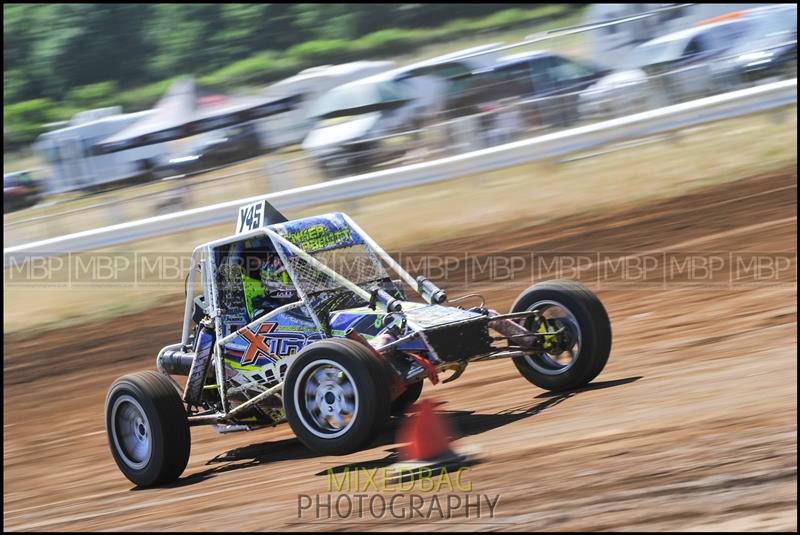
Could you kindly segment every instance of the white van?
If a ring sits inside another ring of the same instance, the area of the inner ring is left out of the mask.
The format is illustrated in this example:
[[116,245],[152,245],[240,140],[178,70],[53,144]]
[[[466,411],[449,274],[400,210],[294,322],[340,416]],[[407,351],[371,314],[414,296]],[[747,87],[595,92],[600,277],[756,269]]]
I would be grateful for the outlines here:
[[478,70],[490,67],[496,63],[499,54],[494,50],[500,45],[495,43],[459,51],[416,63],[338,86],[321,97],[309,112],[315,121],[313,129],[303,141],[302,148],[309,155],[314,158],[325,176],[337,176],[343,172],[357,173],[405,154],[414,142],[414,136],[405,132],[418,132],[425,125],[437,120],[451,94],[458,91],[463,79]]
[[589,60],[598,65],[612,69],[623,69],[627,68],[636,47],[650,40],[691,27],[700,21],[736,11],[757,7],[763,4],[709,3],[685,4],[662,4],[640,3],[616,4],[595,3],[587,8],[584,23],[588,25],[607,22],[617,19],[642,15],[670,6],[673,8],[638,19],[602,27],[584,34],[585,46]]
[[320,97],[334,87],[391,69],[395,64],[390,61],[358,61],[339,65],[326,65],[307,69],[296,75],[271,85],[264,90],[263,95],[270,98],[281,98],[302,94],[302,100],[296,109],[259,121],[258,128],[263,146],[272,149],[300,143],[314,125],[314,120],[307,113]]
[[152,110],[122,115],[119,106],[79,112],[69,122],[68,126],[42,134],[36,140],[33,147],[46,163],[48,168],[47,176],[43,178],[43,184],[48,194],[84,189],[107,183],[139,176],[166,160],[169,152],[166,143],[149,145],[108,154],[95,154],[92,149],[94,144],[119,132],[150,114]]

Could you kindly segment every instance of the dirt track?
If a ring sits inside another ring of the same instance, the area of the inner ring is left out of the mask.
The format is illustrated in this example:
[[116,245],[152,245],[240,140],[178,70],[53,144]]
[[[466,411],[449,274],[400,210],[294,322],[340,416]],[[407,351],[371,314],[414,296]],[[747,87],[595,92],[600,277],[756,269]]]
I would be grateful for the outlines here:
[[[357,518],[310,523],[311,515],[298,520],[298,495],[327,495],[327,480],[318,473],[343,464],[379,466],[391,460],[395,424],[368,450],[342,458],[315,457],[295,440],[287,427],[221,436],[206,428],[194,428],[191,460],[182,480],[169,488],[134,490],[115,467],[107,448],[102,411],[106,389],[118,375],[153,366],[155,352],[178,336],[181,304],[30,339],[4,339],[4,528],[11,530],[125,530],[425,529],[649,529],[796,530],[797,490],[796,172],[755,178],[605,215],[469,237],[419,249],[474,254],[509,251],[603,252],[614,258],[666,251],[718,254],[729,263],[735,253],[763,253],[790,259],[790,266],[772,279],[730,281],[726,270],[704,287],[693,287],[678,279],[660,285],[649,279],[638,285],[615,276],[600,280],[602,264],[592,264],[580,275],[600,296],[609,311],[614,332],[613,356],[595,384],[583,391],[551,396],[525,382],[507,360],[474,365],[455,383],[426,388],[424,395],[440,399],[460,438],[456,446],[481,448],[482,461],[468,472],[473,494],[500,495],[494,517],[464,519],[462,510],[453,519],[411,520]],[[527,275],[495,285],[482,276],[470,277],[469,291],[483,292],[491,305],[503,310],[530,281]],[[451,296],[471,267],[459,263],[449,275]]]

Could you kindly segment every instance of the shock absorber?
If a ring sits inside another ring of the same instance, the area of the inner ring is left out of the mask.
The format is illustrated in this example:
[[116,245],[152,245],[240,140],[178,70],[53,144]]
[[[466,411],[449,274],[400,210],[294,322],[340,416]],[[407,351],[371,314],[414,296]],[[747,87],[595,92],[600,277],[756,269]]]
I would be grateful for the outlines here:
[[204,319],[201,323],[201,327],[197,335],[195,350],[195,355],[191,366],[183,395],[184,401],[190,405],[199,406],[201,403],[202,394],[215,340],[215,332],[213,322],[209,319]]
[[441,304],[447,300],[447,295],[445,291],[441,289],[430,280],[420,275],[416,279],[418,286],[418,291],[427,302],[431,304]]
[[[536,336],[519,324],[509,319],[501,318],[490,322],[490,327],[510,340],[513,340],[520,345],[530,347],[534,347],[536,340]],[[489,308],[488,313],[489,318],[494,318],[500,314],[496,311]]]

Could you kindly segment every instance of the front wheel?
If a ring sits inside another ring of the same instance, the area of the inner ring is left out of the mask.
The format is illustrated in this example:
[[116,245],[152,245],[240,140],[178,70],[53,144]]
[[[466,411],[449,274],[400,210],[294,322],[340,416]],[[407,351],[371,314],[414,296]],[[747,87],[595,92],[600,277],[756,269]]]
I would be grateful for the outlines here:
[[353,340],[332,338],[314,343],[301,351],[287,372],[283,393],[284,407],[289,424],[302,443],[315,452],[326,455],[342,455],[358,451],[375,437],[389,420],[390,402],[390,385],[384,365],[368,348]]
[[418,381],[407,386],[406,390],[391,403],[391,413],[394,415],[402,415],[417,401],[421,394],[423,387],[423,381]]
[[571,281],[547,281],[530,287],[520,295],[512,306],[512,312],[538,310],[541,320],[537,327],[534,318],[527,318],[519,321],[526,329],[543,333],[558,333],[541,335],[542,350],[523,357],[513,358],[515,366],[528,381],[544,389],[557,392],[571,390],[584,386],[594,379],[603,369],[610,353],[612,336],[610,323],[606,310],[595,294],[581,284]]
[[139,486],[145,487],[174,481],[178,479],[188,463],[191,440],[187,416],[179,394],[168,378],[159,372],[145,371],[120,377],[112,386],[107,396],[105,406],[105,423],[112,454],[119,468],[130,481]]

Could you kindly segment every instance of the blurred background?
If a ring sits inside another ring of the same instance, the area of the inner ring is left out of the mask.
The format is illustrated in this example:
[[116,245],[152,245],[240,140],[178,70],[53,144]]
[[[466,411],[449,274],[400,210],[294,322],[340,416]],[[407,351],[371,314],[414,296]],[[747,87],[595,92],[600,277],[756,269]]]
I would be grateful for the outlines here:
[[[459,436],[489,452],[489,460],[474,473],[481,492],[502,491],[502,521],[535,529],[796,530],[796,259],[797,219],[796,4],[4,4],[4,526],[13,529],[162,529],[177,526],[227,530],[220,520],[237,516],[238,529],[286,528],[297,492],[317,493],[307,460],[289,435],[212,438],[210,429],[196,429],[187,479],[148,501],[118,478],[105,443],[101,410],[108,385],[120,374],[152,367],[157,350],[180,336],[187,258],[196,245],[233,233],[237,209],[216,204],[266,194],[291,219],[338,210],[348,213],[390,253],[411,258],[409,270],[426,275],[453,295],[477,291],[501,311],[529,284],[553,277],[577,278],[596,291],[609,311],[614,329],[613,355],[595,390],[548,398],[518,381],[509,362],[490,363],[455,384],[438,386],[462,432]],[[195,490],[234,493],[244,479],[262,485],[265,471],[280,477],[267,507],[260,501],[206,504],[190,497]],[[147,280],[129,269],[149,257],[161,262]],[[523,255],[523,269],[508,271],[516,255]],[[372,450],[362,460],[386,455]]]
[[[166,206],[186,208],[252,195],[459,154],[541,134],[796,76],[796,7],[719,4],[546,4],[542,5],[470,4],[454,11],[443,4],[105,5],[10,5],[4,7],[4,215],[4,238],[9,245],[52,237],[55,218],[59,235],[162,213]],[[253,120],[253,109],[288,98],[292,109]],[[153,135],[183,127],[163,143]]]

